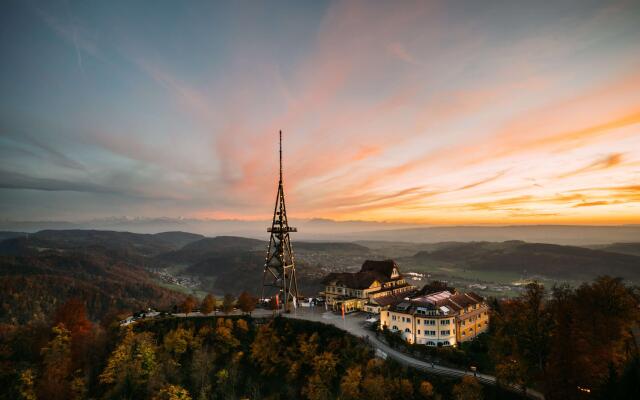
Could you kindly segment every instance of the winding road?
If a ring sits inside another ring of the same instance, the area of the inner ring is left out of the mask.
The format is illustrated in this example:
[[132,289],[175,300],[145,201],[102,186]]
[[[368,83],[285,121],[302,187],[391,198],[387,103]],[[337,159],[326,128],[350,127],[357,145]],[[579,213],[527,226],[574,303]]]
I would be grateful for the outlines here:
[[[290,314],[282,313],[282,317],[314,321],[335,326],[365,340],[375,348],[401,364],[412,367],[430,374],[451,377],[462,377],[466,375],[474,376],[482,383],[493,385],[497,385],[497,381],[495,376],[479,373],[474,373],[468,370],[452,368],[428,362],[418,359],[394,349],[378,339],[375,334],[367,326],[366,315],[362,313],[347,314],[344,321],[340,315],[325,310],[321,308],[299,308]],[[544,400],[544,394],[529,388],[524,392],[519,386],[502,386],[507,389],[535,400]],[[265,318],[273,316],[273,310],[256,309],[251,315],[255,318]],[[189,317],[209,317],[213,314],[205,315],[198,312],[188,314]],[[173,317],[183,318],[188,316],[182,313],[172,314]],[[153,313],[146,318],[156,318],[159,313]],[[227,315],[239,315],[237,311]],[[128,322],[121,325],[126,325],[132,322]]]
[[[321,309],[315,309],[298,309],[293,313],[281,315],[286,317],[320,322],[333,325],[354,335],[365,339],[375,348],[383,352],[389,357],[400,363],[426,372],[432,374],[450,377],[462,377],[466,375],[474,376],[474,373],[466,370],[447,367],[417,359],[407,354],[394,349],[381,341],[376,337],[375,333],[367,328],[366,316],[362,313],[348,314],[344,320],[340,315],[325,311]],[[525,395],[529,398],[539,400],[543,400],[545,396],[541,393],[532,389],[527,389],[525,394],[520,387],[511,386],[506,389]],[[497,385],[496,376],[479,373],[475,373],[475,377],[482,383],[493,385]]]

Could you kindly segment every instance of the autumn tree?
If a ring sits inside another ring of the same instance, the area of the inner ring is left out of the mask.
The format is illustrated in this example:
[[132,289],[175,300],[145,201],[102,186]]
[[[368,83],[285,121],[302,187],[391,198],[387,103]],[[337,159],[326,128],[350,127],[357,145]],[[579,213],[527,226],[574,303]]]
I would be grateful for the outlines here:
[[337,358],[332,352],[324,352],[316,356],[313,359],[314,372],[308,380],[307,383],[303,389],[303,394],[310,400],[327,400],[333,398],[331,390],[331,382],[336,374],[335,368],[337,363]]
[[191,397],[188,391],[181,386],[169,384],[162,387],[159,391],[153,398],[153,400],[191,400]]
[[106,367],[99,377],[100,382],[110,387],[109,393],[115,398],[142,398],[147,397],[147,383],[158,371],[157,351],[153,335],[149,332],[134,333],[131,327],[128,327],[122,339],[108,358]]
[[71,338],[70,333],[63,324],[52,327],[53,339],[41,351],[43,362],[43,371],[41,381],[40,379],[39,397],[53,400],[58,399],[65,399],[69,398],[69,384],[68,377],[70,373],[71,363]]
[[469,376],[464,376],[460,382],[453,386],[452,391],[453,398],[456,400],[483,400],[483,392],[482,385],[478,382],[476,378]]
[[176,366],[180,366],[180,363],[182,355],[187,352],[188,348],[193,345],[194,339],[193,330],[180,327],[178,327],[165,335],[163,341],[163,346],[166,353],[171,356],[171,360]]
[[567,400],[578,399],[580,395],[577,390],[584,366],[580,362],[580,351],[578,347],[585,345],[577,326],[575,311],[576,306],[573,290],[567,286],[556,286],[552,292],[552,299],[549,304],[553,325],[551,332],[551,340],[550,355],[547,368],[547,377],[545,383],[547,397]]
[[233,320],[229,319],[225,320],[220,318],[217,322],[217,325],[215,329],[215,343],[217,348],[219,352],[223,354],[230,353],[235,349],[240,346],[240,342],[235,336],[233,332]]
[[37,395],[35,389],[35,373],[31,368],[27,368],[27,369],[21,372],[19,376],[19,389],[18,389],[21,399],[26,400],[37,400]]
[[519,338],[520,345],[524,358],[528,364],[530,370],[542,374],[546,366],[547,357],[549,352],[549,332],[551,320],[544,304],[546,293],[542,285],[536,283],[532,283],[527,286],[523,301],[524,305],[521,328]]
[[215,311],[216,303],[216,298],[211,294],[207,294],[203,300],[201,306],[201,312],[202,314],[207,315]]
[[56,326],[60,324],[64,324],[64,326],[69,332],[72,337],[83,336],[89,333],[92,328],[92,323],[87,318],[86,308],[84,303],[77,298],[73,298],[62,305],[56,310],[53,320],[53,325]]
[[181,306],[182,310],[185,314],[186,316],[193,311],[194,307],[197,305],[197,301],[194,297],[190,295],[183,302]]
[[238,306],[243,313],[247,313],[251,314],[251,313],[255,308],[257,302],[256,298],[247,292],[243,291],[238,298]]
[[53,318],[53,326],[57,326],[61,324],[68,330],[71,338],[70,344],[72,365],[70,366],[71,370],[81,369],[90,361],[86,359],[90,356],[90,348],[92,344],[93,334],[93,324],[88,320],[85,304],[77,298],[73,298],[60,306],[56,311]]
[[528,385],[544,376],[550,344],[550,338],[549,334],[552,322],[544,301],[545,297],[544,287],[536,283],[528,284],[525,293],[519,298],[506,301],[501,304],[499,310],[492,314],[492,328],[494,333],[492,342],[491,353],[496,362],[496,371],[498,379],[508,384],[521,385]]
[[251,346],[251,354],[252,358],[256,363],[260,369],[261,374],[269,376],[275,374],[283,361],[284,355],[284,347],[281,337],[273,328],[272,323],[259,327],[255,338]]
[[224,313],[228,314],[233,310],[234,306],[235,300],[233,295],[227,293],[227,294],[224,295],[222,308]]
[[387,398],[387,392],[386,383],[384,377],[376,374],[377,375],[372,375],[366,376],[363,381],[362,386],[364,393],[364,397],[367,399],[383,399]]
[[637,356],[637,352],[632,333],[633,326],[638,323],[638,301],[632,290],[624,285],[621,279],[605,276],[597,278],[594,282],[584,284],[574,291],[567,288],[556,288],[549,306],[554,324],[551,331],[551,344],[553,351],[549,359],[549,370],[547,376],[547,392],[550,398],[574,399],[582,395],[575,389],[579,387],[588,388],[594,393],[611,392],[611,388],[605,389],[606,383],[614,381]]
[[71,400],[83,400],[86,398],[88,390],[86,385],[85,378],[80,370],[77,370],[71,380],[70,385]]
[[195,397],[199,399],[206,399],[210,398],[213,387],[210,377],[210,375],[213,370],[216,358],[214,353],[209,346],[204,345],[195,349],[191,362],[190,377],[192,384],[192,389]]
[[360,400],[362,395],[361,392],[362,370],[358,365],[348,368],[345,374],[341,380],[340,387],[340,398],[344,400]]
[[422,399],[433,399],[435,395],[434,388],[432,384],[428,381],[425,380],[421,381],[419,386],[418,391]]

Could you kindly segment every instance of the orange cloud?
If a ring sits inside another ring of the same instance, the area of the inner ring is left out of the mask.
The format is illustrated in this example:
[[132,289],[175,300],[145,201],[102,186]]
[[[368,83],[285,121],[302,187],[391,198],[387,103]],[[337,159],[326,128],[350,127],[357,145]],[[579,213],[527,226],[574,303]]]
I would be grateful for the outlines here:
[[594,171],[611,168],[619,165],[622,161],[622,154],[616,153],[597,160],[590,164],[584,167],[559,175],[558,178],[564,178],[573,176],[587,172]]

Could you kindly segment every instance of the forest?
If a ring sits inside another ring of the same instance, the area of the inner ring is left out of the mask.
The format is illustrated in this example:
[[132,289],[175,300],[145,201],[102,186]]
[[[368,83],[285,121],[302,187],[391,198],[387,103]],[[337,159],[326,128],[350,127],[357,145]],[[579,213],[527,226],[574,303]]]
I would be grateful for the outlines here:
[[559,399],[568,400],[585,398],[616,399],[640,399],[639,306],[640,288],[627,286],[619,279],[604,276],[573,289],[564,285],[552,287],[548,292],[542,285],[534,283],[528,285],[525,293],[518,298],[502,301],[492,301],[491,328],[489,343],[489,354],[494,363],[495,374],[500,381],[518,385],[539,387],[545,394],[547,399]]
[[448,380],[430,376],[375,357],[372,348],[364,341],[328,325],[279,317],[260,320],[247,317],[168,318],[144,321],[121,328],[117,322],[94,324],[86,318],[82,301],[70,301],[61,307],[49,325],[2,326],[2,365],[0,381],[4,388],[2,399],[240,399],[390,399],[514,399],[518,396],[493,387],[484,387],[471,377],[460,380]]
[[[305,399],[510,399],[518,396],[499,388],[481,385],[472,378],[457,381],[428,375],[376,357],[370,345],[332,326],[283,318],[254,319],[249,316],[226,316],[235,306],[248,315],[255,306],[255,299],[246,292],[238,297],[224,295],[220,316],[143,320],[123,328],[119,322],[145,301],[159,301],[188,314],[197,307],[206,314],[215,310],[218,300],[209,294],[200,303],[191,296],[175,296],[148,285],[144,275],[109,259],[61,253],[33,259],[6,256],[3,318],[0,322],[0,379],[2,399]],[[576,287],[559,285],[549,288],[531,282],[520,297],[508,299],[488,299],[491,308],[490,331],[458,348],[431,348],[403,343],[385,331],[380,333],[392,345],[406,351],[458,367],[478,366],[481,372],[495,375],[501,385],[537,389],[549,399],[640,399],[639,310],[640,289],[619,279],[605,276]],[[61,285],[61,267],[73,274],[74,280]],[[121,287],[122,276],[130,276],[130,283]],[[21,276],[11,275],[15,269]]]
[[[460,343],[458,347],[431,347],[406,343],[399,334],[387,330],[379,333],[392,347],[426,360],[433,360],[442,365],[463,368],[473,365],[481,371],[495,376],[500,384],[534,389],[545,394],[546,399],[640,399],[640,359],[638,345],[640,338],[639,287],[628,286],[620,279],[604,276],[575,288],[555,286],[548,290],[539,283],[530,283],[520,297],[500,300],[489,299],[491,310],[489,331],[468,342]],[[447,288],[439,282],[435,281],[424,289]]]

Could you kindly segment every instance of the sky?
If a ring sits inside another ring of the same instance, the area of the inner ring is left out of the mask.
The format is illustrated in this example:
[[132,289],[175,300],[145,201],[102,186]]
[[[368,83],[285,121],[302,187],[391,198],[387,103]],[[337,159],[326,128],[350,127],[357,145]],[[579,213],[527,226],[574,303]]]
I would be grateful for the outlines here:
[[285,189],[290,217],[434,224],[640,224],[640,1],[348,1],[182,2],[160,1],[2,1],[0,14],[0,218],[11,220],[79,220],[117,216],[267,220],[273,211],[278,173],[278,130],[283,130]]

